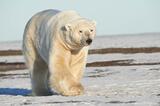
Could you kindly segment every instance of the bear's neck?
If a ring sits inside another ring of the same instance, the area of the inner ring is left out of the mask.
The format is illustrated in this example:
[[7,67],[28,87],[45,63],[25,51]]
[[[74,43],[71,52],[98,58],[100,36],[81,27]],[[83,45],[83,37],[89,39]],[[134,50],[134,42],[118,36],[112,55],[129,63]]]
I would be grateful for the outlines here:
[[71,50],[71,54],[75,55],[79,53],[82,49],[82,48],[78,49],[73,49]]

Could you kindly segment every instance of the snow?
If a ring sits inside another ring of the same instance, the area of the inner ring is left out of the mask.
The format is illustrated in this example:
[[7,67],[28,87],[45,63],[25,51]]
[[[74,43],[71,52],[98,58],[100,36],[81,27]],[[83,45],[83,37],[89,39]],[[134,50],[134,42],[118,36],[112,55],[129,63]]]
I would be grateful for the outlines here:
[[69,106],[73,105],[80,106],[84,105],[95,106],[99,105],[102,106],[110,106],[114,105],[123,106],[129,106],[133,105],[140,106],[159,106],[159,102],[160,98],[158,95],[160,94],[160,66],[158,65],[155,65],[151,66],[120,66],[112,67],[114,66],[106,67],[94,67],[86,68],[84,77],[82,81],[82,83],[85,87],[85,94],[80,96],[72,97],[66,97],[59,95],[55,95],[44,97],[45,96],[36,97],[28,96],[24,96],[31,92],[29,75],[27,70],[11,71],[3,72],[3,74],[11,74],[8,76],[1,76],[0,79],[0,105],[7,106],[13,105],[18,106],[24,105],[35,106],[41,106],[58,105],[56,106],[65,105]]
[[12,63],[15,62],[25,62],[24,57],[22,56],[0,56],[0,62]]
[[[81,83],[85,86],[85,91],[84,95],[67,97],[59,95],[45,96],[38,96],[34,97],[29,95],[31,91],[31,85],[29,75],[29,73],[27,69],[24,70],[0,71],[0,106],[21,106],[25,105],[30,106],[73,106],[73,105],[78,106],[160,106],[160,65],[135,65],[133,66],[118,66],[96,67],[88,67],[85,69],[85,73]],[[140,36],[126,36],[102,37],[98,37],[91,48],[101,48],[114,47],[112,48],[121,47],[125,48],[130,47],[160,47],[160,35],[142,35]],[[124,60],[133,60],[132,63],[149,63],[160,62],[160,52],[156,53],[147,53],[125,54],[116,53],[114,54],[93,54],[88,56],[87,61],[89,63],[99,61],[99,62],[103,61]],[[24,62],[23,56],[7,56],[5,57],[0,57],[0,62],[6,61],[9,62]],[[8,45],[4,43],[0,48],[7,50],[14,45],[9,44],[7,49],[2,46]],[[21,43],[18,43],[14,49],[19,49]]]
[[129,54],[121,54],[118,53],[114,54],[99,54],[89,55],[87,61],[89,63],[97,61],[107,61],[122,60],[133,60],[133,63],[145,63],[149,62],[151,63],[160,62],[160,53],[151,53],[149,54],[145,53]]
[[20,50],[22,47],[22,42],[20,41],[13,41],[11,42],[0,42],[0,50]]
[[132,35],[127,35],[111,36],[100,36],[102,37],[97,36],[94,40],[93,43],[90,48],[92,49],[99,48],[124,48],[135,47],[133,48],[138,47],[160,47],[160,33],[154,33],[152,34],[148,34]]

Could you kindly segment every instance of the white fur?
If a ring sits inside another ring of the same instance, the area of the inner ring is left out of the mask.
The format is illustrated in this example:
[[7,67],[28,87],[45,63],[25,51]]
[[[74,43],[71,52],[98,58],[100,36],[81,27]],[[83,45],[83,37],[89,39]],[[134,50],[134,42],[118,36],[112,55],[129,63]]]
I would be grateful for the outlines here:
[[[71,11],[66,11],[60,12],[56,10],[47,10],[38,13],[31,18],[27,24],[24,32],[23,45],[23,51],[26,61],[26,63],[30,71],[32,84],[32,89],[33,95],[49,95],[50,91],[56,91],[63,95],[78,95],[83,93],[83,88],[80,82],[81,76],[82,78],[84,68],[85,68],[88,51],[88,46],[86,42],[87,38],[93,39],[95,34],[95,29],[95,25],[93,21],[83,18],[78,14],[74,11],[70,10]],[[94,31],[94,32],[89,32],[91,27]],[[79,33],[79,30],[83,30],[83,33]]]

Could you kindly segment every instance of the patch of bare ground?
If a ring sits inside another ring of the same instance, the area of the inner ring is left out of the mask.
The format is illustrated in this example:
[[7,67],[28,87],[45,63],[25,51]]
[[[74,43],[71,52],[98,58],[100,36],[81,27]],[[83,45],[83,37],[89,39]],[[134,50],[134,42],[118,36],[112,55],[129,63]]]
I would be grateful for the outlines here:
[[20,50],[1,50],[0,52],[0,56],[11,56],[22,55],[22,51]]
[[109,48],[97,49],[93,49],[89,50],[89,54],[100,54],[115,53],[120,53],[127,54],[142,53],[155,53],[160,52],[160,48],[158,47],[147,47],[145,48]]
[[26,66],[24,62],[18,62],[10,63],[0,62],[0,71],[4,71],[17,70],[26,69]]
[[[133,60],[131,59],[129,60],[120,60],[106,61],[94,62],[88,63],[87,62],[86,67],[98,67],[113,66],[132,66],[147,65],[160,65],[160,62],[146,63],[133,63]],[[0,71],[3,71],[16,70],[26,69],[27,68],[24,62],[20,62],[10,63],[0,62]]]
[[[143,47],[139,48],[110,48],[96,49],[91,49],[89,50],[89,54],[100,54],[115,53],[120,53],[127,54],[142,53],[155,53],[160,52],[160,47]],[[20,50],[1,50],[0,52],[0,56],[9,56],[22,55],[22,51]]]

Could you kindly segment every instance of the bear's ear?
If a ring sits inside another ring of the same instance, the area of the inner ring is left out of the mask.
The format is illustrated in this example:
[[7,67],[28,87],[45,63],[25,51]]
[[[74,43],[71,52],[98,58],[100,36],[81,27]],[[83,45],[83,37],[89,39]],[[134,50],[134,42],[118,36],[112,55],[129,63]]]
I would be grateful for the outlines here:
[[95,20],[92,20],[92,23],[95,27],[97,23]]
[[66,31],[70,31],[71,29],[71,25],[70,24],[66,24],[64,27]]

